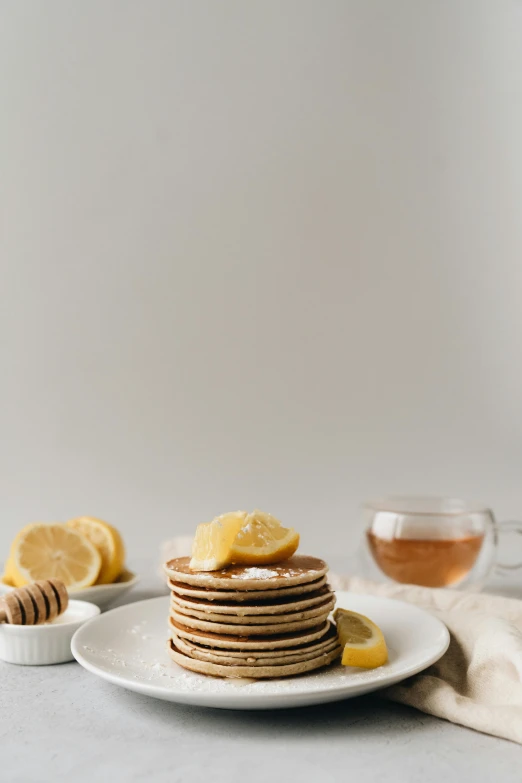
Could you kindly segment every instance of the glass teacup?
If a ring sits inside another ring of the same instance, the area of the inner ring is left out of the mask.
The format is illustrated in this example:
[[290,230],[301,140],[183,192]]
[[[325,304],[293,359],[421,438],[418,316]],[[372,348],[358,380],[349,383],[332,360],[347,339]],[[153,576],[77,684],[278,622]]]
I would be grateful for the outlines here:
[[506,532],[522,533],[522,522],[497,522],[491,509],[458,499],[429,497],[391,497],[380,501],[366,504],[364,510],[366,521],[366,540],[367,550],[381,574],[396,582],[415,584],[430,587],[447,587],[476,589],[482,587],[493,570],[507,571],[522,567],[522,563],[504,564],[497,563],[497,547],[499,534]]

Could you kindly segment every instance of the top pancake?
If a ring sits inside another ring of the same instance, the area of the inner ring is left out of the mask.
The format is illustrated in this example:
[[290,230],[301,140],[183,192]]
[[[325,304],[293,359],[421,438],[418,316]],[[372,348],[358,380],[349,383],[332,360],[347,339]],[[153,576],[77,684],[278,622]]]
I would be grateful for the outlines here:
[[239,591],[260,590],[278,588],[294,585],[306,584],[318,580],[328,572],[328,565],[322,560],[314,557],[298,555],[277,564],[258,567],[233,565],[217,571],[209,572],[202,572],[192,571],[189,566],[190,557],[177,558],[166,563],[164,569],[168,577],[174,581],[198,587],[224,589]]

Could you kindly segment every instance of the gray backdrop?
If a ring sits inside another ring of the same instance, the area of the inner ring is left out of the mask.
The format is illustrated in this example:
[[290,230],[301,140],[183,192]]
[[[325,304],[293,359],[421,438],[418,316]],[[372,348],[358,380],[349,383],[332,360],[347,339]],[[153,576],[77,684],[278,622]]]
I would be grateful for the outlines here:
[[388,0],[141,1],[0,0],[0,192],[1,338],[0,545],[2,553],[20,524],[86,513],[102,516],[122,527],[131,554],[155,553],[161,540],[225,510],[260,506],[303,531],[303,550],[348,553],[360,534],[360,501],[386,492],[451,493],[482,498],[505,516],[522,515],[521,449],[522,119],[522,4],[505,0]]

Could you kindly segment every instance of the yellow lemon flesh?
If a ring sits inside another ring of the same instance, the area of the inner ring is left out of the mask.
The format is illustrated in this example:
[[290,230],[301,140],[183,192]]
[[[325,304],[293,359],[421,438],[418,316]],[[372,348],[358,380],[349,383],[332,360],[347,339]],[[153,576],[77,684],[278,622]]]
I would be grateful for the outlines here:
[[11,586],[14,586],[13,573],[13,568],[10,557],[6,562],[4,568],[4,573],[1,578],[4,583]]
[[227,513],[217,517],[211,522],[198,525],[192,547],[192,558],[190,562],[190,568],[195,571],[213,571],[218,570],[231,563],[230,554],[233,541],[244,523],[247,513],[240,511]]
[[125,550],[123,540],[119,532],[113,527],[102,520],[92,517],[84,516],[69,520],[66,524],[68,527],[75,530],[85,536],[99,552],[101,557],[101,568],[95,584],[108,584],[114,582],[123,571],[125,558]]
[[370,669],[376,668],[388,662],[388,653],[386,643],[382,632],[378,626],[365,616],[339,607],[334,613],[334,617],[340,642],[343,647],[342,665]]
[[264,565],[277,563],[292,556],[299,546],[299,534],[293,529],[284,528],[276,518],[264,512],[257,510],[251,513],[243,511],[232,512],[216,517],[212,522],[199,525],[194,538],[190,568],[196,571],[216,571],[230,564],[251,565]]
[[299,545],[299,535],[294,529],[283,527],[278,519],[267,513],[256,510],[247,516],[232,545],[230,553],[231,563],[246,565],[264,565],[277,563],[290,557],[295,553]]
[[12,545],[8,563],[8,573],[10,580],[17,588],[36,580],[54,577],[61,579],[68,588],[76,590],[90,586],[96,582],[101,566],[101,557],[98,551],[86,537],[62,524],[33,523],[25,527],[19,532]]

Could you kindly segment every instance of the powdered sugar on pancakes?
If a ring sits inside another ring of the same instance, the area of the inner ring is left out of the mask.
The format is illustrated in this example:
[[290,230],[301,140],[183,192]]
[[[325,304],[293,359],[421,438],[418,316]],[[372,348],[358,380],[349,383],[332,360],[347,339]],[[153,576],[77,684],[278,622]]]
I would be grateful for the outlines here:
[[232,579],[265,579],[279,576],[278,572],[270,569],[265,569],[258,567],[246,567],[243,573],[238,573],[230,575]]

